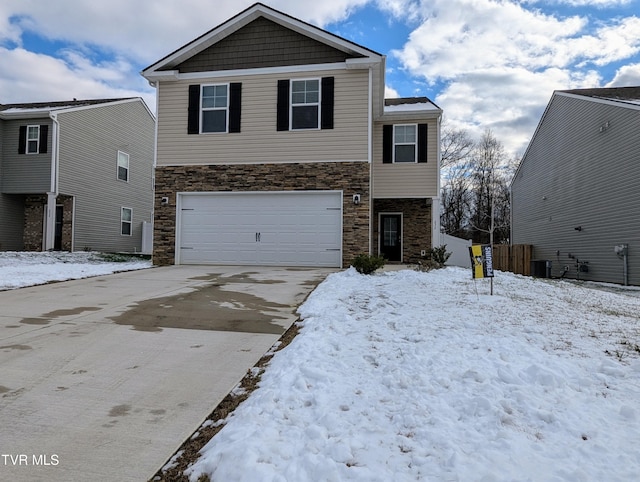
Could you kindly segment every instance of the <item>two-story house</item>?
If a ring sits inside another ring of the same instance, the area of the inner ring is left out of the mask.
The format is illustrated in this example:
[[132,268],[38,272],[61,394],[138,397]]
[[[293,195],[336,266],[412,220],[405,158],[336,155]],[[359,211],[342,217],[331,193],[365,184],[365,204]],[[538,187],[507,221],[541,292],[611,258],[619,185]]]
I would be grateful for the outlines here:
[[385,56],[266,6],[259,2],[143,70],[142,74],[157,90],[157,129],[154,264],[220,264],[348,267],[356,254],[382,254],[391,262],[415,262],[439,237],[439,141],[441,110],[427,98],[384,100]]
[[141,98],[126,98],[0,105],[0,251],[91,250],[110,252],[132,252],[151,251],[151,237],[144,248],[142,237],[143,223],[148,223],[150,232],[153,219],[153,174],[155,118]]

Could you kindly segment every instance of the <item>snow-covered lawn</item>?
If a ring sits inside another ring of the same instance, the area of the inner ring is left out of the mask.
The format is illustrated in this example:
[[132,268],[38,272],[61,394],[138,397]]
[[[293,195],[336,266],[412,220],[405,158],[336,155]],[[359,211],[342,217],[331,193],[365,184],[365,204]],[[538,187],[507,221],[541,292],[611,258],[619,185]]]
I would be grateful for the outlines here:
[[[142,269],[152,267],[151,261],[132,257],[105,255],[93,252],[0,252],[0,290],[5,290],[47,283],[54,281],[61,281],[108,274],[116,272]],[[119,258],[123,261],[112,261]]]
[[353,269],[330,275],[301,306],[302,330],[290,345],[275,354],[258,388],[227,420],[223,428],[203,450],[203,457],[188,470],[192,481],[205,472],[215,481],[459,481],[628,481],[640,479],[640,300],[637,290],[606,291],[591,285],[528,278],[499,272],[495,280],[495,296],[489,296],[488,280],[473,282],[470,270],[451,268],[424,273],[406,270],[363,277]]

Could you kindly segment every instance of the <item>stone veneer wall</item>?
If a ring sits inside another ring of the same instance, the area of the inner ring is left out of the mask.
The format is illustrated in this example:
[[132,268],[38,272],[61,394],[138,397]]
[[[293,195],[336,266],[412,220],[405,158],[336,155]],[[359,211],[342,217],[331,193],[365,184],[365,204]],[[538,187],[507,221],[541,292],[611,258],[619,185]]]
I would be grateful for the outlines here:
[[47,200],[47,196],[39,195],[31,195],[26,197],[25,202],[24,215],[25,217],[23,239],[24,251],[42,251],[43,241],[43,229],[44,211]]
[[[348,266],[357,254],[369,252],[370,182],[370,165],[365,162],[328,162],[323,163],[251,164],[238,165],[174,166],[160,166],[156,167],[153,263],[157,265],[169,265],[175,263],[176,213],[176,192],[260,191],[329,190],[343,190],[343,266]],[[357,193],[361,195],[360,205],[353,205],[352,195]],[[168,197],[169,205],[161,205],[161,197]]]
[[66,251],[72,251],[73,207],[73,197],[71,196],[59,195],[56,200],[58,205],[63,205],[63,220],[61,244],[61,250]]
[[[42,251],[43,241],[43,229],[44,212],[47,202],[47,196],[43,195],[31,195],[26,197],[25,202],[25,221],[23,239],[24,251]],[[69,196],[59,195],[56,199],[56,205],[63,205],[63,223],[61,245],[61,250],[66,251],[72,251],[72,232],[73,210],[73,197]]]
[[402,235],[403,243],[403,263],[417,263],[421,258],[421,251],[432,249],[431,228],[432,218],[431,199],[374,199],[374,233],[373,237],[374,243],[374,253],[379,253],[380,246],[379,229],[379,213],[403,213]]

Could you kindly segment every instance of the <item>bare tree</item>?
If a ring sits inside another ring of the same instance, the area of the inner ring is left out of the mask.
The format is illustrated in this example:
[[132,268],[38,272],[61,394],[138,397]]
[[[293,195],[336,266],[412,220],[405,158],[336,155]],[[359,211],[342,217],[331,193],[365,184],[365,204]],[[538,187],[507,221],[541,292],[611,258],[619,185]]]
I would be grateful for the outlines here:
[[469,238],[469,216],[471,205],[472,154],[474,149],[474,141],[464,129],[455,129],[444,122],[441,137],[441,171],[442,177],[441,200],[442,207],[441,212],[441,226],[445,233],[464,238]]
[[[472,233],[474,242],[486,244],[491,242],[496,243],[508,241],[508,214],[505,210],[509,207],[508,190],[508,180],[506,175],[507,159],[502,143],[496,139],[490,129],[486,129],[479,142],[475,146],[473,158],[473,203],[471,215]],[[496,211],[501,212],[501,219],[496,223]]]

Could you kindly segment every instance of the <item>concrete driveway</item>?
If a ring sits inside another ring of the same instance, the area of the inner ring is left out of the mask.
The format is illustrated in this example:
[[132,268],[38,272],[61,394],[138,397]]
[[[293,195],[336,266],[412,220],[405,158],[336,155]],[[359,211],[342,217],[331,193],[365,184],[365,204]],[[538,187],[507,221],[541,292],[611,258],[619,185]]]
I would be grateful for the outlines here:
[[162,465],[297,318],[296,309],[308,294],[332,270],[289,268],[232,268],[208,266],[171,266],[0,292],[0,480],[25,481],[43,480],[52,481],[147,481]]

